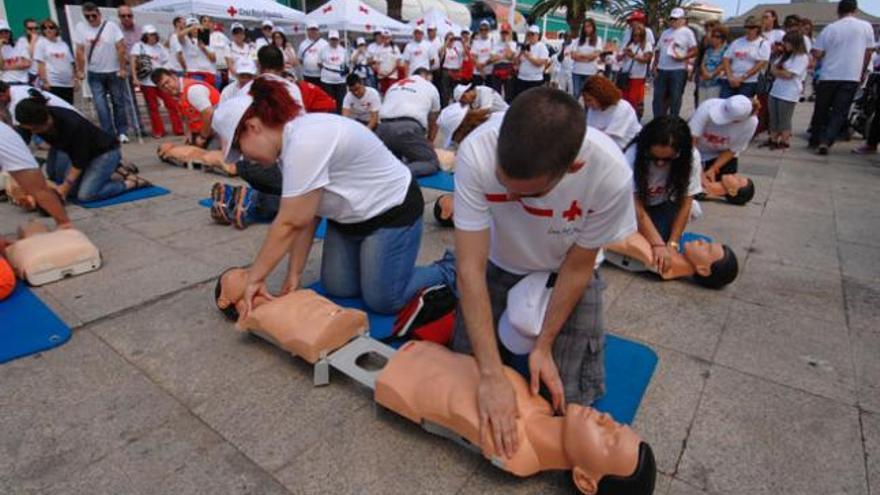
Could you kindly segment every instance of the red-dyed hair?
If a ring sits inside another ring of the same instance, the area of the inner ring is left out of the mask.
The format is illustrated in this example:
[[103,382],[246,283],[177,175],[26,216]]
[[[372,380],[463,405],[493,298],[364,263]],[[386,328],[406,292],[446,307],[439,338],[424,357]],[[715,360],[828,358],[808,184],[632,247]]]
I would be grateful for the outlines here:
[[245,122],[254,117],[259,118],[264,125],[271,128],[283,127],[288,122],[300,115],[302,109],[294,100],[290,94],[284,82],[265,77],[258,77],[253,81],[249,93],[254,100],[242,116],[235,133],[235,142],[245,127]]

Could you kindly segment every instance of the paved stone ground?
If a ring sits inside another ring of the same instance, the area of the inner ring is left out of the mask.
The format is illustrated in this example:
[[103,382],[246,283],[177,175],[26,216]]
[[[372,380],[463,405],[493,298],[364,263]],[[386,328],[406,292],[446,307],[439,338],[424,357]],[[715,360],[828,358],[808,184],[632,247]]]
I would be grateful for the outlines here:
[[[154,157],[155,142],[125,146],[125,155],[139,164],[147,178],[172,190],[169,196],[98,210],[70,208],[78,225],[102,248],[105,264],[102,270],[36,290],[75,330],[72,341],[57,349],[0,366],[0,493],[87,494],[481,493],[568,493],[568,477],[557,472],[522,481],[495,469],[481,458],[373,406],[367,392],[338,375],[328,387],[312,388],[309,367],[260,341],[237,333],[212,306],[213,280],[224,268],[250,262],[267,228],[259,225],[242,232],[211,224],[207,210],[195,204],[219,177],[162,165]],[[751,149],[744,155],[742,170],[757,182],[757,199],[746,207],[704,203],[705,217],[690,227],[733,246],[742,265],[739,280],[719,293],[684,282],[664,282],[603,267],[609,287],[605,296],[608,329],[649,344],[661,358],[635,425],[654,446],[661,474],[656,492],[661,495],[720,494],[880,494],[880,262],[880,160],[851,156],[852,142],[836,146],[829,157],[812,156],[799,138],[788,153]],[[436,259],[451,242],[451,234],[428,222],[420,260]],[[28,216],[1,204],[0,233],[9,233]],[[321,248],[317,242],[306,279],[315,279]],[[811,106],[799,105],[796,128],[804,129]],[[426,191],[426,201],[432,202],[437,193]]]

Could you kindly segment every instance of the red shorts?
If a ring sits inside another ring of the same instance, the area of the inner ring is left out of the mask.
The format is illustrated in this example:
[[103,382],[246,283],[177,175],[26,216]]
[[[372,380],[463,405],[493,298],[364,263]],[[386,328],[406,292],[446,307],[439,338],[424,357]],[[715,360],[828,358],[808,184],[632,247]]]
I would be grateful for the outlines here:
[[622,91],[622,97],[632,105],[634,109],[637,109],[643,104],[645,92],[645,79],[636,79],[630,78],[626,89]]

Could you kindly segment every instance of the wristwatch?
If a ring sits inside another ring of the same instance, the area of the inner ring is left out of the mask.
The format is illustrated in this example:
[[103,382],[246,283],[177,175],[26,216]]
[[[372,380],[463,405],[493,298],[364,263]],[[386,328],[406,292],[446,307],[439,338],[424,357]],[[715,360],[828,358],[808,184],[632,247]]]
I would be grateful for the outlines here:
[[676,251],[678,251],[680,246],[678,242],[674,241],[669,241],[668,244],[668,246]]

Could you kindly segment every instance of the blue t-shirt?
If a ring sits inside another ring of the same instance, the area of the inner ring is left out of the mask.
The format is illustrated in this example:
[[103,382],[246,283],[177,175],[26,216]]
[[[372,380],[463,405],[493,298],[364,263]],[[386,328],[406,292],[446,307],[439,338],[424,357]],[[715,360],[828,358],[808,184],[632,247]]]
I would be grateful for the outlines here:
[[[710,73],[714,71],[721,65],[724,53],[726,50],[727,46],[726,44],[716,49],[709,47],[707,48],[704,54],[703,63],[706,69]],[[713,86],[719,84],[718,77],[713,77],[712,79],[700,81],[702,86]]]

